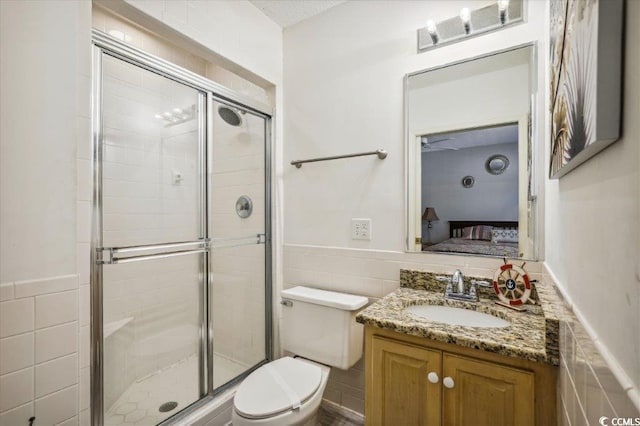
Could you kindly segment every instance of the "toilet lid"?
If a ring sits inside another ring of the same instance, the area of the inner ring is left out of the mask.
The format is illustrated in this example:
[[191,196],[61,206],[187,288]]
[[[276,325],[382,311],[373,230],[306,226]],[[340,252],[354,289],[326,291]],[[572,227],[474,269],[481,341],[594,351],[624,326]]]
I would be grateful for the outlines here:
[[248,418],[260,418],[271,417],[286,411],[300,407],[318,388],[321,382],[322,372],[319,366],[308,363],[289,357],[284,357],[264,365],[253,372],[241,383],[234,397],[234,404],[237,412],[241,415]]

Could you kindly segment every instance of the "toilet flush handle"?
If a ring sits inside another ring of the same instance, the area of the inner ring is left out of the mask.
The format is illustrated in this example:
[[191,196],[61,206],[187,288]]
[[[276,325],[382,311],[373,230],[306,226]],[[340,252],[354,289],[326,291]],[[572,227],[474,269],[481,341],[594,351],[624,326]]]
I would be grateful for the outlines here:
[[282,299],[280,303],[285,306],[287,307],[291,307],[293,306],[293,302],[290,300],[286,300]]

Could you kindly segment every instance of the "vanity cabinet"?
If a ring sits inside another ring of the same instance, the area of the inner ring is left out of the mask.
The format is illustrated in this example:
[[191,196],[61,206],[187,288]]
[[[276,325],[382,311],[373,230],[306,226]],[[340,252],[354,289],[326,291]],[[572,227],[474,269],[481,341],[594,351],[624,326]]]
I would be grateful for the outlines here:
[[441,370],[442,355],[440,351],[427,349],[401,343],[381,337],[374,336],[371,340],[371,357],[367,361],[367,370],[372,372],[371,386],[367,386],[367,402],[369,409],[365,416],[368,425],[440,425],[441,411],[441,399],[442,391],[440,382],[434,383],[428,380],[428,373]]
[[555,368],[549,365],[489,353],[402,334],[374,327],[366,326],[366,382],[365,417],[367,425],[485,426],[547,426],[556,424],[555,404],[556,392],[556,377]]

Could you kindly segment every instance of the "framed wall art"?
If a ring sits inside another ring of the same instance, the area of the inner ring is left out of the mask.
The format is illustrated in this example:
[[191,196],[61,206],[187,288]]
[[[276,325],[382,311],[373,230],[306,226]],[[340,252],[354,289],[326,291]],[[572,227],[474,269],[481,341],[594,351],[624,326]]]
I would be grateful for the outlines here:
[[622,55],[623,0],[551,0],[550,47],[551,152],[549,178],[559,178],[587,160],[612,143],[620,137]]

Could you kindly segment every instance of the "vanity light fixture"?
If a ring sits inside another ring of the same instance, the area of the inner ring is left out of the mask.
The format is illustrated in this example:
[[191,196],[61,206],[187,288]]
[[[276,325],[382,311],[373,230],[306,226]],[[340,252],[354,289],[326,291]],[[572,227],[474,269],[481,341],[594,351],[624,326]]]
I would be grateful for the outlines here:
[[490,4],[476,9],[464,8],[458,14],[449,18],[437,21],[430,19],[426,21],[425,26],[417,30],[417,49],[419,53],[436,48],[468,39],[486,33],[504,29],[512,25],[525,22],[526,0],[494,0]]
[[439,40],[439,36],[437,31],[437,27],[434,21],[429,19],[426,23],[426,28],[428,33],[431,38],[433,44],[435,45],[437,44]]
[[471,34],[472,29],[471,22],[471,13],[469,9],[465,7],[466,8],[462,8],[459,15],[463,25],[464,30],[467,35]]
[[508,14],[509,0],[498,0],[497,4],[498,6],[499,17],[501,25],[505,24],[508,18]]

